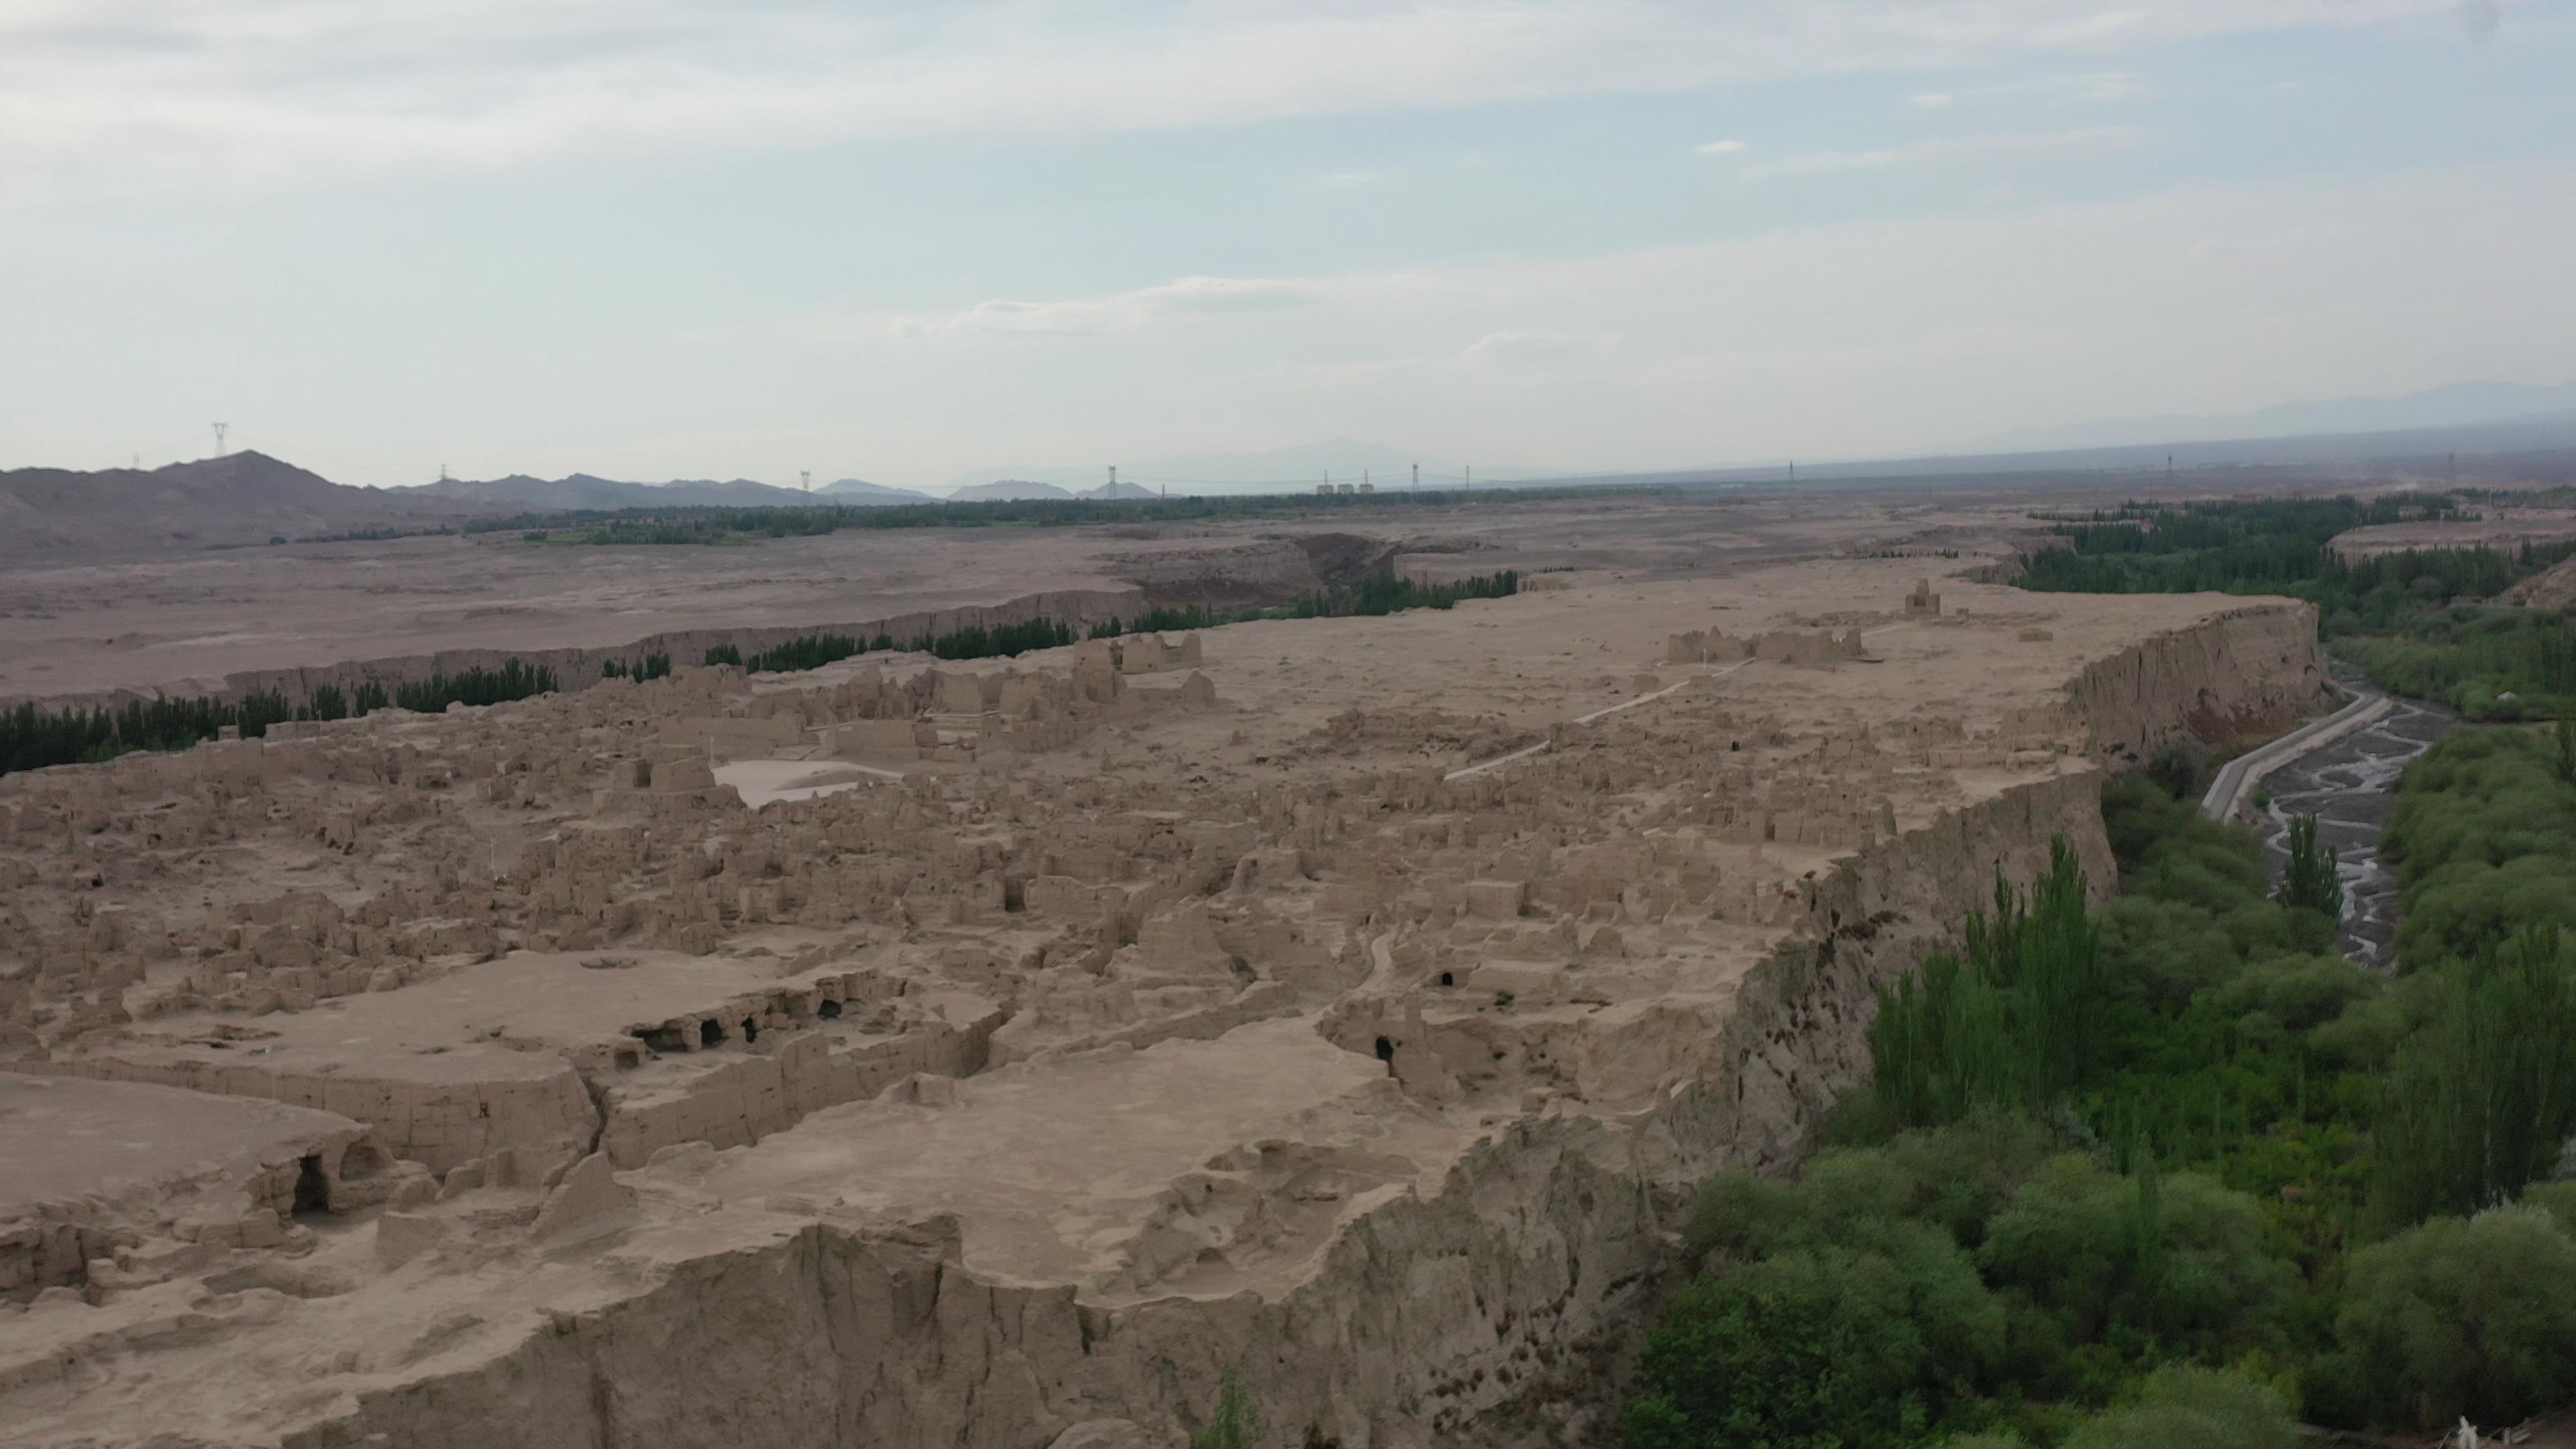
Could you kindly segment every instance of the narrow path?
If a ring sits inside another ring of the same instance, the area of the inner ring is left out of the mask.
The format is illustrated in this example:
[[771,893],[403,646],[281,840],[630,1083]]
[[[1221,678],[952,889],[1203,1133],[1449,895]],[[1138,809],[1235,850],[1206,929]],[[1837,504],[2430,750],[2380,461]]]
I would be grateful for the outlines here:
[[[1747,658],[1718,669],[1688,676],[1668,686],[1575,718],[1571,723],[1581,725],[1663,698],[1695,682],[1721,678],[1757,661]],[[1444,781],[1461,779],[1486,772],[1545,751],[1551,746],[1543,741],[1445,774]],[[1912,627],[1911,623],[1897,623],[1863,631],[1863,638]]]
[[[1571,723],[1581,725],[1663,698],[1699,681],[1723,677],[1755,661],[1747,658],[1717,670],[1691,675],[1662,688],[1575,718]],[[1480,774],[1548,750],[1551,742],[1544,740],[1494,758],[1452,771],[1444,775],[1444,780],[1455,780]]]

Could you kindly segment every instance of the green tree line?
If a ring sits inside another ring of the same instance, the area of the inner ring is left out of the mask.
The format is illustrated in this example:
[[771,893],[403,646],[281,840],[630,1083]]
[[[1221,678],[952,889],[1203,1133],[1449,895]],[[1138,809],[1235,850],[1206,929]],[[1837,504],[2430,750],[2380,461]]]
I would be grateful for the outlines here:
[[1516,502],[1671,494],[1677,490],[1653,485],[1593,485],[1485,491],[1389,489],[1366,495],[1263,494],[1114,500],[1053,499],[903,504],[729,507],[705,505],[527,513],[469,521],[465,533],[518,533],[531,543],[606,545],[710,545],[825,534],[846,529],[1040,527],[1290,518],[1372,506],[1447,508],[1500,498]]
[[1512,596],[1519,590],[1519,574],[1509,570],[1442,583],[1419,583],[1380,568],[1352,584],[1312,591],[1283,606],[1224,609],[1196,605],[1152,608],[1133,621],[1102,620],[1080,633],[1071,625],[1043,618],[917,636],[901,643],[883,631],[868,640],[845,634],[819,632],[746,655],[732,643],[708,648],[702,659],[708,665],[738,665],[758,673],[803,671],[872,652],[912,651],[950,660],[1005,657],[1072,644],[1079,638],[1110,639],[1134,633],[1196,630],[1261,619],[1298,619],[1382,615],[1418,608],[1448,609],[1461,600]]
[[2539,546],[2413,549],[2346,561],[2328,545],[2334,535],[2364,525],[2464,517],[2460,501],[2445,494],[2406,494],[2363,502],[2352,499],[2237,500],[2171,505],[2128,504],[2081,518],[2053,518],[2051,530],[2069,543],[2029,557],[2022,587],[2045,591],[2129,593],[2206,591],[2285,594],[2318,604],[2321,631],[2332,647],[2395,693],[2445,701],[2476,720],[2508,720],[2551,716],[2576,707],[2576,622],[2555,614],[2485,602],[2523,579],[2576,554],[2576,541]]
[[2499,1425],[2576,1396],[2576,1184],[2549,1181],[2576,1116],[2576,793],[2544,731],[2454,734],[2408,772],[2386,837],[2405,887],[2400,976],[2388,981],[2332,955],[2331,855],[2308,839],[2306,867],[2275,887],[2251,831],[2205,820],[2181,794],[2141,773],[2108,786],[2104,809],[2123,889],[2090,907],[2079,862],[2061,847],[2044,877],[1963,924],[1965,948],[1886,988],[1869,1038],[1875,1083],[1840,1106],[1821,1150],[1791,1183],[1723,1173],[1700,1193],[1685,1233],[1694,1272],[1650,1335],[1623,1421],[1631,1448],[2290,1444],[2300,1419],[2349,1429],[2428,1430],[2463,1416]]
[[453,703],[487,705],[556,691],[556,673],[550,666],[528,665],[514,657],[495,670],[479,666],[391,687],[369,680],[350,692],[329,684],[316,687],[306,699],[293,703],[280,691],[253,693],[232,701],[209,696],[165,697],[127,702],[119,706],[41,710],[30,701],[0,713],[0,773],[65,764],[96,762],[137,750],[180,750],[235,726],[243,738],[259,738],[276,722],[349,719],[391,706],[434,713]]

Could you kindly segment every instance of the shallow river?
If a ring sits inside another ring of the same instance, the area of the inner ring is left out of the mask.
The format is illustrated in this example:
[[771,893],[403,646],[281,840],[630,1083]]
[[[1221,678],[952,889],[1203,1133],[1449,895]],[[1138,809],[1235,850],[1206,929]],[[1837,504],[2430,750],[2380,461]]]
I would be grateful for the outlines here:
[[[2393,789],[2405,766],[2460,721],[2456,714],[2440,706],[2398,698],[2395,709],[2380,720],[2267,776],[2260,786],[2272,794],[2267,818],[2261,826],[2275,879],[2286,861],[2286,831],[2292,815],[2317,814],[2321,839],[2336,850],[2347,899],[2341,937],[2342,952],[2356,962],[2385,971],[2392,966],[2390,941],[2397,923],[2398,885],[2394,871],[2383,867],[2378,854],[2379,833],[2393,806]],[[2336,680],[2358,693],[2378,693],[2357,670],[2340,662],[2334,666]]]

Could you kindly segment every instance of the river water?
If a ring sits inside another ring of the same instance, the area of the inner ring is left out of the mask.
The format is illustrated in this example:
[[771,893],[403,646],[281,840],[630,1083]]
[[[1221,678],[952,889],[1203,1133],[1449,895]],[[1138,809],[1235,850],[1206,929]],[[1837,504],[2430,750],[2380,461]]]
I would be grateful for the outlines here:
[[[2441,706],[2400,698],[2387,716],[2268,775],[2259,785],[2272,797],[2259,826],[2272,872],[2277,881],[2287,860],[2286,834],[2293,815],[2316,814],[2321,840],[2336,850],[2347,902],[2339,940],[2343,954],[2357,963],[2385,972],[2393,967],[2392,939],[2398,916],[2398,881],[2379,856],[2379,834],[2394,805],[2393,791],[2404,767],[2460,721],[2455,713]],[[2356,668],[2339,662],[2333,667],[2337,681],[2358,694],[2379,693]]]

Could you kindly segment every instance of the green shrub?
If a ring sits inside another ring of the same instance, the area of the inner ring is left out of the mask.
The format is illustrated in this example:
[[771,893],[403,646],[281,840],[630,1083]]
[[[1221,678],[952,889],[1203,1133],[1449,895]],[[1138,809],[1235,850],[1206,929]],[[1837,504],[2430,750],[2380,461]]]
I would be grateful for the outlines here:
[[2297,1425],[2280,1394],[2241,1375],[2188,1366],[2171,1366],[2158,1371],[2147,1380],[2136,1402],[2105,1413],[2078,1428],[2065,1442],[2064,1449],[2293,1449],[2300,1441]]
[[2246,967],[2214,992],[2213,1001],[2223,1012],[2239,1016],[2256,1010],[2267,1014],[2292,1031],[2304,1031],[2336,1019],[2351,1005],[2375,997],[2381,985],[2369,971],[2337,956],[2289,955],[2264,960]]
[[2109,984],[2104,974],[2100,932],[2087,910],[2085,873],[2062,837],[2052,842],[2051,869],[2033,885],[2027,901],[1998,876],[1993,918],[1972,914],[1966,925],[1967,957],[1934,956],[1915,974],[1881,989],[1869,1037],[1879,1100],[1899,1120],[1915,1126],[1939,1125],[1983,1108],[2037,1108],[2057,1099],[2083,1081],[2091,1064]]
[[2133,1178],[2118,1176],[2081,1157],[2067,1156],[2049,1162],[1991,1228],[1978,1259],[1995,1287],[2016,1292],[2059,1319],[2070,1342],[2116,1339],[2151,1342],[2180,1355],[2216,1358],[2283,1343],[2297,1275],[2270,1248],[2263,1211],[2253,1199],[2190,1172],[2165,1176],[2148,1167]]
[[1229,1370],[1223,1378],[1217,1403],[1212,1411],[1209,1424],[1191,1436],[1191,1449],[1259,1449],[1264,1427],[1258,1404],[1235,1371]]
[[2189,798],[2199,793],[2208,763],[2208,748],[2195,738],[2185,736],[2159,747],[2149,758],[2144,770],[2145,776],[2178,798]]
[[2371,1421],[2437,1428],[2464,1416],[2485,1424],[2510,1423],[2576,1396],[2576,1244],[2549,1213],[2534,1207],[2513,1207],[2464,1218],[2439,1218],[2353,1256],[2335,1329],[2342,1363],[2321,1366],[2325,1376],[2339,1376]]
[[1894,1445],[1919,1432],[1939,1403],[1965,1389],[1949,1373],[2001,1348],[2002,1316],[1961,1256],[1944,1263],[1904,1262],[1881,1253],[1826,1247],[1788,1250],[1692,1284],[1683,1290],[1648,1340],[1639,1368],[1644,1391],[1629,1403],[1622,1419],[1630,1449],[1821,1449],[1828,1445]]
[[2548,1170],[2576,1122],[2576,972],[2555,926],[2527,927],[2506,950],[2476,964],[2453,964],[2432,984],[2433,1018],[2399,1048],[2393,1085],[2376,1135],[2381,1172],[2379,1205],[2388,1222],[2404,1224],[2436,1212],[2470,1212],[2502,1201]]
[[2292,818],[2287,834],[2287,866],[2276,897],[2285,906],[2315,910],[2339,919],[2344,902],[2344,892],[2339,878],[2337,852],[2318,843],[2316,815],[2310,814]]

